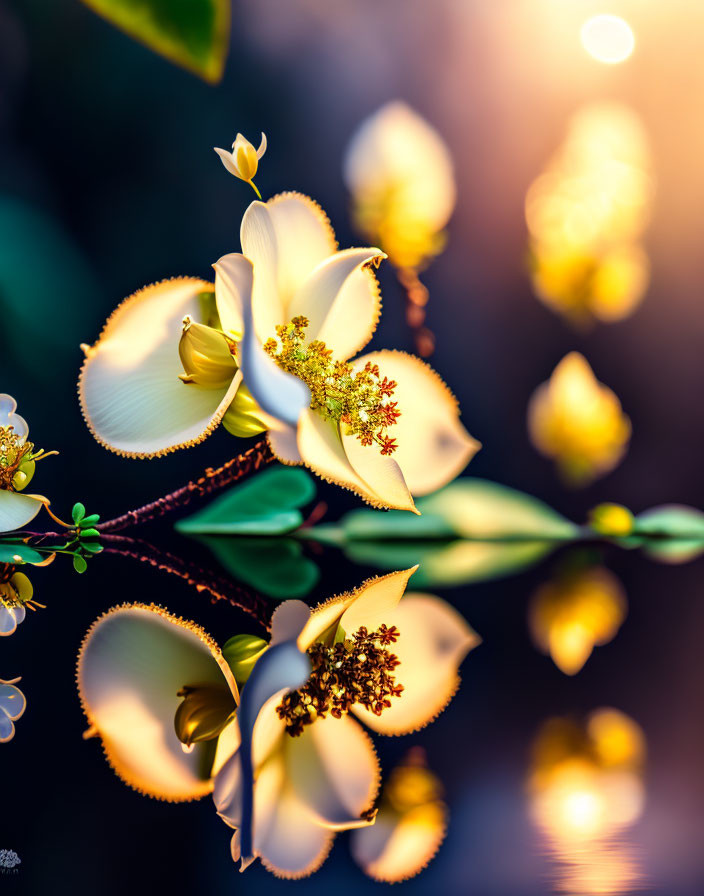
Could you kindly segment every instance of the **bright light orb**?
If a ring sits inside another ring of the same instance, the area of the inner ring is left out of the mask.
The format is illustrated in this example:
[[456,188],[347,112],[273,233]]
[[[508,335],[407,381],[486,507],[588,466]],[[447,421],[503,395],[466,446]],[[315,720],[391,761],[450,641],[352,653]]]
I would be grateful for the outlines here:
[[633,51],[635,44],[635,37],[629,24],[623,19],[613,15],[603,14],[592,17],[585,22],[581,30],[581,41],[588,54],[598,61],[607,64],[618,64],[629,58]]

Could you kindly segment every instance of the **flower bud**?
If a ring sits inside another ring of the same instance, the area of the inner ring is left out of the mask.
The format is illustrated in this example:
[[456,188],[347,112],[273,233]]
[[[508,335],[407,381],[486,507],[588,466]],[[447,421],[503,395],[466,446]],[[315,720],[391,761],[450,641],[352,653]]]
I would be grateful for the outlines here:
[[592,509],[589,514],[589,525],[596,532],[605,536],[626,536],[632,533],[634,525],[634,517],[630,510],[624,506],[612,503],[603,503]]
[[175,731],[180,741],[186,745],[214,739],[218,737],[236,710],[236,705],[230,690],[224,686],[204,685],[184,686],[178,693],[183,699],[176,712],[174,720]]
[[186,383],[193,383],[210,388],[222,388],[228,386],[237,371],[237,365],[230,349],[230,344],[226,336],[216,329],[197,323],[187,316],[183,322],[183,330],[179,345],[179,353],[185,372],[180,378]]
[[233,143],[231,152],[217,147],[213,148],[220,157],[225,167],[230,173],[253,186],[252,182],[258,170],[258,162],[265,153],[267,146],[266,136],[262,132],[262,139],[259,148],[255,150],[254,146],[242,135],[238,133],[236,139]]
[[267,642],[257,636],[246,634],[242,634],[230,638],[223,647],[223,654],[239,684],[246,682],[257,660],[268,646]]

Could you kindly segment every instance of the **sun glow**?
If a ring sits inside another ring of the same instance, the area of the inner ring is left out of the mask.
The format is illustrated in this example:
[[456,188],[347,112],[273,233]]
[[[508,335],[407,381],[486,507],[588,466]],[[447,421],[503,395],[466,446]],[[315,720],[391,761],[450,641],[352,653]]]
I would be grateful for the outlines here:
[[622,18],[612,15],[603,14],[592,17],[585,22],[581,30],[581,39],[583,47],[590,56],[600,62],[611,65],[621,63],[630,57],[635,47],[635,37],[629,24]]

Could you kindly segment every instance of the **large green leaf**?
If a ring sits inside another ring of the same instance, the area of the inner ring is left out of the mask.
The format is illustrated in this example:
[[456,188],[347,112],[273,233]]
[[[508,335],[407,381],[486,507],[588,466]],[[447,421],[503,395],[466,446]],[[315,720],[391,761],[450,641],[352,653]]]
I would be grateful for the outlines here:
[[524,493],[490,481],[472,478],[463,478],[456,481],[434,494],[420,500],[417,505],[422,514],[428,513],[442,518],[453,530],[457,536],[479,540],[532,539],[571,539],[579,534],[579,528],[538,499]]
[[82,0],[85,4],[131,36],[166,58],[195,73],[211,83],[218,83],[222,76],[229,43],[231,0]]
[[303,521],[303,516],[298,508],[310,502],[315,494],[315,487],[310,475],[300,468],[281,466],[260,473],[222,495],[201,511],[176,523],[176,530],[188,534],[237,535],[265,535],[274,536],[288,533],[299,527]]
[[540,541],[518,540],[504,542],[457,540],[448,542],[434,541],[365,541],[348,541],[344,549],[346,556],[354,562],[384,570],[392,570],[421,564],[413,578],[413,588],[429,588],[455,586],[477,583],[515,574],[535,564],[555,548],[555,541]]
[[455,537],[485,541],[494,540],[569,540],[581,534],[579,528],[542,502],[524,493],[481,479],[465,478],[457,480],[435,494],[419,499],[416,503],[422,515],[418,516],[400,511],[383,512],[364,509],[355,510],[345,516],[339,523],[344,540],[357,540],[446,539]]
[[670,537],[680,539],[704,539],[704,513],[689,506],[672,504],[660,506],[649,510],[637,516],[635,522],[635,532],[639,535],[645,535],[659,537]]
[[9,540],[7,541],[0,541],[0,563],[17,563],[42,564],[48,556],[21,542]]
[[286,538],[261,538],[209,536],[197,539],[208,547],[225,570],[238,580],[275,599],[301,598],[308,594],[319,580],[318,566],[305,556],[300,543]]

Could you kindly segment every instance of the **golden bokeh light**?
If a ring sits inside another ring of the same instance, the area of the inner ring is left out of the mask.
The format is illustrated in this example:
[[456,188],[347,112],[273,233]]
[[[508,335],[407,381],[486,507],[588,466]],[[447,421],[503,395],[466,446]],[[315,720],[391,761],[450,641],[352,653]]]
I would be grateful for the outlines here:
[[625,714],[613,709],[601,709],[594,712],[581,724],[572,719],[552,718],[545,723],[535,739],[528,785],[531,817],[541,833],[555,867],[557,892],[582,896],[628,893],[643,882],[635,851],[626,840],[625,833],[642,815],[645,799],[642,767],[645,756],[645,738],[639,726]]
[[600,14],[592,17],[586,21],[582,27],[580,35],[583,47],[590,56],[601,63],[614,65],[623,62],[632,55],[635,45],[635,37],[629,24],[623,19],[617,16],[608,14]]
[[625,454],[631,434],[630,419],[623,413],[620,401],[613,391],[597,380],[589,364],[581,354],[572,351],[557,365],[549,380],[538,387],[531,397],[528,408],[528,428],[531,440],[538,451],[555,462],[564,480],[572,486],[583,486],[613,469]]
[[526,194],[525,213],[529,234],[530,267],[534,290],[542,302],[581,326],[594,318],[609,322],[625,318],[639,305],[649,285],[650,265],[641,241],[650,218],[653,190],[652,164],[647,136],[641,122],[629,108],[614,103],[599,103],[583,107],[571,120],[565,140],[542,174],[533,183]]
[[604,645],[612,640],[625,619],[627,611],[627,600],[619,581],[606,569],[599,567],[565,574],[540,587],[533,596],[529,609],[529,625],[533,641],[537,648],[550,656],[561,671],[568,675],[573,675],[580,671],[596,646]]
[[421,116],[403,102],[395,101],[387,104],[363,122],[351,139],[344,161],[344,176],[352,197],[353,215],[357,227],[373,245],[377,245],[387,253],[391,262],[398,268],[418,270],[443,250],[445,243],[445,227],[454,209],[456,198],[455,176],[449,149],[439,133]]

